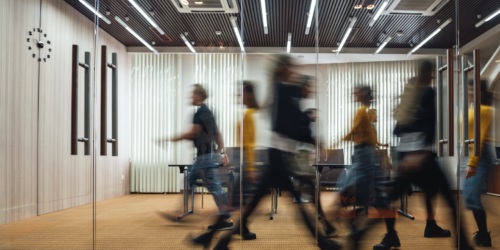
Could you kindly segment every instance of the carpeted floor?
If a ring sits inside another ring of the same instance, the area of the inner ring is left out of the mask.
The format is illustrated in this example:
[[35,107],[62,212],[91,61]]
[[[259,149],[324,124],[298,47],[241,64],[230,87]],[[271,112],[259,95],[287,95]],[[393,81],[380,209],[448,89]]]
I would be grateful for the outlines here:
[[[199,234],[210,224],[216,211],[212,198],[208,195],[204,195],[204,209],[201,208],[201,194],[196,195],[195,213],[186,217],[181,223],[165,220],[158,212],[170,212],[173,216],[182,212],[182,194],[134,194],[101,202],[96,205],[95,249],[202,249],[186,242],[187,236]],[[94,244],[93,240],[92,205],[86,205],[0,226],[0,249],[92,249]],[[278,202],[278,211],[273,220],[269,220],[270,204],[270,197],[266,198],[254,215],[250,227],[257,235],[257,240],[245,241],[236,236],[229,246],[233,249],[318,249],[310,236],[297,218],[296,208],[288,194],[284,192]],[[435,239],[423,238],[423,232],[425,225],[425,211],[421,195],[417,193],[409,198],[409,212],[417,218],[413,220],[400,216],[396,225],[402,245],[401,249],[454,249],[453,238]],[[495,211],[496,206],[500,205],[500,198],[486,195],[484,198],[488,211],[489,228],[493,239],[493,249],[500,249],[500,212]],[[371,230],[362,241],[362,249],[369,249],[381,240],[385,232],[385,225],[381,222]],[[349,231],[344,219],[334,220],[339,232],[335,239],[344,245],[344,249],[349,249],[347,238]],[[439,225],[450,229],[452,223],[448,220],[449,211],[443,207],[443,202],[438,200],[437,220]],[[476,228],[470,212],[464,212],[467,227],[467,233],[471,239]],[[331,210],[331,192],[323,192],[322,198],[326,210]]]

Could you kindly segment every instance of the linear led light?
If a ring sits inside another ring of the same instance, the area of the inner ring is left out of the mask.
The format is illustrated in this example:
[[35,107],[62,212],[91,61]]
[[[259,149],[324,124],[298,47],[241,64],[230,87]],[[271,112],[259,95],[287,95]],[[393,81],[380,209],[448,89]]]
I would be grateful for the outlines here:
[[191,44],[183,34],[180,35],[181,38],[189,49],[194,53],[197,53],[195,49],[193,48]]
[[486,22],[490,20],[499,14],[500,14],[500,9],[497,10],[497,11],[491,14],[482,20],[477,23],[476,23],[475,27],[479,27],[480,26]]
[[311,25],[314,14],[316,3],[317,0],[312,0],[311,3],[308,14],[308,18],[307,21],[305,34],[308,35],[310,30]]
[[449,18],[435,30],[435,31],[416,46],[408,53],[407,52],[407,56],[411,55],[413,53],[426,43],[428,41],[432,38],[438,33],[446,26],[450,23],[451,23],[452,19],[450,18]]
[[376,13],[373,17],[369,24],[370,27],[374,25],[373,24],[377,21],[381,14],[385,9],[388,4],[388,0],[385,0],[382,4],[380,8],[378,9]]
[[379,47],[375,52],[374,54],[378,54],[387,44],[393,37],[392,36],[388,36]]
[[139,12],[156,30],[162,35],[166,34],[165,33],[153,19],[134,1],[136,0],[129,0],[129,1]]
[[128,31],[141,42],[148,48],[156,54],[158,55],[159,54],[157,50],[156,50],[141,37],[133,30],[122,20],[117,16],[115,16],[115,20],[119,23]]
[[237,21],[237,17],[232,16],[230,19],[231,22],[233,27],[234,32],[236,36],[242,52],[245,52],[245,49],[243,45],[242,39],[240,35],[240,33],[238,27]]
[[338,54],[340,52],[344,45],[348,37],[351,32],[354,25],[357,20],[357,18],[356,17],[352,17],[351,19],[350,17],[350,23],[346,32],[338,48],[337,49],[336,54]]
[[92,6],[84,0],[79,0],[82,4],[95,14],[105,22],[108,24],[111,24],[111,21],[107,18],[101,14]]
[[288,35],[287,46],[287,53],[290,53],[291,45],[291,37],[292,35],[289,31]]
[[264,33],[267,34],[268,34],[268,28],[267,17],[266,4],[265,0],[262,0],[260,1],[261,5],[261,9],[263,21],[264,29]]

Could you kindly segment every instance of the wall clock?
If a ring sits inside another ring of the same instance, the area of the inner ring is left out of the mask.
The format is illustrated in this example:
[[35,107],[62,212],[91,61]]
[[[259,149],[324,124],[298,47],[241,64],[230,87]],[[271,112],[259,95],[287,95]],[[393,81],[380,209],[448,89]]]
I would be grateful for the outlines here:
[[47,34],[42,32],[44,31],[40,28],[35,28],[32,30],[28,31],[27,44],[28,42],[28,49],[32,54],[32,58],[37,58],[38,62],[44,61],[45,63],[49,58],[50,60],[50,55],[52,51],[51,44],[50,40],[47,39]]

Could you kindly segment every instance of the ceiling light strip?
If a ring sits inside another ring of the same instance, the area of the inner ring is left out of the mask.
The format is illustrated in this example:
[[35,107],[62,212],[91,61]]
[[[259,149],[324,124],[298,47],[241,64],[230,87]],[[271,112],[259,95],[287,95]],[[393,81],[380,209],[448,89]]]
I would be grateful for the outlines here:
[[350,23],[346,32],[339,46],[336,51],[337,55],[340,52],[344,45],[351,32],[354,25],[357,20],[357,18],[356,17],[352,17],[351,19],[350,17]]
[[292,35],[289,31],[288,35],[287,46],[287,53],[290,53],[291,47],[291,39]]
[[407,52],[407,56],[411,55],[413,53],[426,43],[428,41],[432,38],[438,33],[446,26],[450,23],[452,22],[452,18],[450,18],[447,20],[442,24],[432,33],[415,47],[408,53]]
[[391,39],[392,40],[393,37],[392,36],[388,36],[379,47],[375,52],[374,54],[378,54],[388,43]]
[[115,20],[119,23],[135,37],[141,42],[149,49],[155,53],[155,54],[159,55],[159,52],[155,49],[149,44],[133,30],[122,20],[117,16],[115,16]]
[[157,28],[157,30],[161,35],[165,35],[165,33],[153,19],[134,1],[136,0],[129,0],[129,1],[139,12],[156,30]]
[[240,33],[238,27],[237,21],[237,17],[233,16],[230,18],[231,24],[232,22],[233,29],[238,41],[240,47],[242,52],[245,52],[245,49],[243,45],[242,39],[240,35]]
[[108,24],[111,24],[111,21],[107,18],[101,14],[92,6],[84,0],[79,0],[83,5],[95,14],[105,22]]
[[191,44],[183,34],[180,35],[181,38],[189,49],[194,53],[197,53],[195,49],[193,48]]
[[385,0],[382,4],[380,8],[378,9],[376,13],[373,17],[369,24],[370,27],[373,26],[373,25],[378,19],[382,13],[386,8],[388,4],[388,0]]
[[266,2],[265,0],[261,0],[260,2],[261,4],[262,20],[263,18],[264,33],[267,34],[268,34],[268,26],[267,17]]
[[475,27],[479,27],[480,26],[486,22],[492,19],[499,14],[500,14],[500,9],[498,9],[498,10],[488,16],[482,20],[480,22],[476,23]]
[[312,19],[314,15],[315,8],[317,0],[312,0],[311,3],[308,14],[308,18],[307,21],[305,34],[308,35],[309,33],[312,21]]

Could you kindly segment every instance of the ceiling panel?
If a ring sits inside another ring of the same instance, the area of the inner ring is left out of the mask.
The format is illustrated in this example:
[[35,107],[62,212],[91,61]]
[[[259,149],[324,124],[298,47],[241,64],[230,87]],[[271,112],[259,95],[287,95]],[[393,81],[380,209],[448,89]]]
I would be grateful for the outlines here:
[[[100,27],[126,46],[143,46],[140,42],[123,28],[113,17],[118,16],[123,20],[128,19],[127,24],[148,42],[155,42],[155,46],[185,46],[179,34],[184,34],[195,46],[212,47],[234,47],[238,46],[230,21],[230,16],[236,16],[243,32],[245,47],[286,47],[288,31],[292,33],[292,47],[316,47],[316,20],[313,19],[311,30],[307,36],[305,33],[309,7],[311,0],[265,0],[268,14],[268,34],[264,34],[259,0],[239,0],[240,13],[235,14],[221,13],[179,13],[169,0],[135,0],[146,11],[154,11],[153,18],[165,32],[167,37],[161,40],[151,28],[149,23],[125,0],[100,0],[99,7],[100,13],[109,13],[108,18],[113,22],[109,25],[101,21]],[[423,48],[449,48],[455,44],[455,1],[449,1],[435,16],[409,15],[382,15],[371,28],[369,24],[374,11],[384,0],[374,0],[376,8],[372,10],[352,8],[359,1],[351,0],[342,1],[318,0],[318,46],[323,47],[336,47],[342,38],[349,23],[349,16],[358,17],[354,27],[358,31],[344,47],[375,47],[388,36],[394,36],[386,48],[410,48],[411,44],[416,45],[440,26],[439,21],[443,22],[449,18],[453,18],[453,22],[446,27],[435,37],[425,44]],[[459,16],[460,43],[465,44],[499,23],[500,17],[495,18],[478,28],[474,26],[480,19],[476,16],[481,13],[483,18],[495,10],[500,9],[500,0],[458,0]],[[91,20],[94,16],[77,0],[64,0]],[[87,0],[90,4],[94,4],[94,0]],[[219,36],[216,31],[222,31]]]

